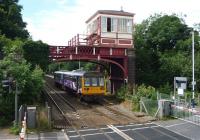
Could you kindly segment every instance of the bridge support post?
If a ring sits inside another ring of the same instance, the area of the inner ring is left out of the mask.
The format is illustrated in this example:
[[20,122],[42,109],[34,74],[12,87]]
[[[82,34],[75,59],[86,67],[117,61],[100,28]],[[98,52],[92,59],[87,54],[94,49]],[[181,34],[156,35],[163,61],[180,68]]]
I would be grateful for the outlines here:
[[130,48],[130,50],[129,48],[127,52],[128,58],[128,84],[131,89],[134,89],[135,87],[135,49],[134,48]]
[[[114,64],[110,64],[110,72],[111,76],[110,74],[111,89],[111,93],[114,94],[124,85],[125,81],[125,80],[127,77],[123,70],[121,68]],[[121,65],[126,69],[127,67],[127,61],[126,63],[127,59],[125,58],[122,58],[118,59],[112,59]]]

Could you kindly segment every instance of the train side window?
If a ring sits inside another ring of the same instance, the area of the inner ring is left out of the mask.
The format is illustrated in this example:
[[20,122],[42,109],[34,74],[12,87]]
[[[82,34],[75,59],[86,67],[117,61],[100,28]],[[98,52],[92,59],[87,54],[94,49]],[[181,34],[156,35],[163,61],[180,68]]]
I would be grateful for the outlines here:
[[100,86],[104,86],[104,78],[99,78],[99,84]]
[[82,85],[80,84],[82,84],[81,81],[82,78],[81,77],[77,77],[77,80],[78,88],[81,88]]
[[85,86],[90,86],[90,78],[85,78]]
[[98,79],[95,77],[93,77],[92,80],[92,86],[97,86],[98,85],[97,81],[98,83]]

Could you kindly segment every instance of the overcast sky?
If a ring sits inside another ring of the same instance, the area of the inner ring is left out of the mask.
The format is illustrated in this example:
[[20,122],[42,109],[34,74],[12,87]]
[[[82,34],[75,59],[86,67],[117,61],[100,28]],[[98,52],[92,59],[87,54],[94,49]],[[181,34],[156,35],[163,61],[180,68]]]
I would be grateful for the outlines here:
[[19,0],[19,4],[23,6],[23,10],[22,12],[24,21],[27,22],[27,28],[31,35],[34,40],[41,40],[46,43],[50,45],[67,45],[68,40],[69,40],[78,33],[84,34],[86,31],[85,21],[93,14],[98,10],[120,10],[122,6],[124,11],[135,13],[134,23],[141,23],[141,21],[147,18],[152,14],[157,13],[165,13],[170,14],[175,13],[183,17],[188,25],[192,27],[194,23],[200,23],[200,6],[198,0]]

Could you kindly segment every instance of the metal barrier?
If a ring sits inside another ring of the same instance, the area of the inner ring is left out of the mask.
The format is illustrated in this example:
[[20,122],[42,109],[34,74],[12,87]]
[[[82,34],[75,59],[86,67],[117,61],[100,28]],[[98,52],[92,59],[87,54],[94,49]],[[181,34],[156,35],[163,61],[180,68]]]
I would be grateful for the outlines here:
[[186,104],[188,103],[182,102],[174,102],[174,105],[172,105],[172,115],[173,117],[181,119],[187,121],[194,123],[198,125],[200,125],[200,111],[198,111],[194,108],[190,108],[190,105]]
[[27,118],[25,117],[27,116],[26,113],[26,111],[24,117],[24,118],[22,122],[21,130],[19,134],[19,138],[20,140],[24,140],[26,135],[26,130],[27,126],[26,121]]
[[[140,101],[140,111],[152,116],[160,118],[159,117],[160,112],[166,112],[168,109],[169,111],[170,116],[171,116],[175,118],[182,119],[182,120],[190,122],[197,125],[200,125],[200,109],[198,110],[194,108],[191,107],[191,102],[187,102],[186,100],[174,100],[168,95],[157,93],[157,100],[153,100],[145,98],[141,98]],[[164,108],[160,108],[159,104],[159,100],[164,100],[171,103],[165,105],[166,107]],[[169,108],[166,108],[167,106]],[[163,116],[165,116],[164,114]]]

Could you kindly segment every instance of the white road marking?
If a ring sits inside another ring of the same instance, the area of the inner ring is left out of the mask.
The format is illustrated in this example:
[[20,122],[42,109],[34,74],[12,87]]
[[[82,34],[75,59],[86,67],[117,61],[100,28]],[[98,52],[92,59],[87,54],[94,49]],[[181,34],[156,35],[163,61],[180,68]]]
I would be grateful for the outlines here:
[[114,126],[112,125],[107,125],[108,127],[118,134],[126,140],[134,140],[134,139],[130,137],[126,134],[124,133],[120,130]]
[[171,127],[181,125],[189,123],[187,122],[183,122],[185,123],[181,123],[170,125],[164,127]]
[[[83,131],[88,131],[99,130],[97,129],[93,128],[95,129],[87,129],[79,130],[79,132],[81,131],[85,132]],[[73,130],[69,131],[66,132],[77,132]]]
[[19,138],[8,139],[2,138],[0,136],[0,140],[18,140]]
[[168,128],[158,124],[155,124],[162,128],[166,129],[174,133],[182,136],[186,138],[190,139],[192,139],[176,131],[173,131]]
[[177,119],[179,119],[183,121],[184,121],[194,124],[198,126],[200,126],[200,124],[195,123],[192,121],[187,120],[179,118]]
[[[91,134],[80,135],[83,137],[88,136],[90,136],[102,134],[104,133],[93,133]],[[79,135],[75,135],[73,136],[69,136],[70,138],[77,137],[81,137]]]
[[66,133],[64,129],[60,130],[62,131],[65,139],[68,140],[69,140],[69,138]]
[[[130,129],[120,130],[119,131],[123,132],[121,133],[132,130],[132,131],[137,130],[139,130],[151,128],[159,127],[159,126],[155,124],[153,124],[157,126],[151,126],[145,127],[147,126],[143,127]],[[100,132],[96,133],[95,133],[80,135],[84,137],[87,136],[91,136],[95,135],[104,134]],[[99,130],[97,129],[86,129],[82,130],[78,130],[81,131],[88,131]],[[113,132],[105,132],[105,134],[118,133],[116,131],[111,131]],[[73,135],[71,136],[67,136],[71,138],[79,137],[79,135]],[[135,125],[129,125],[132,126],[140,126],[144,124],[137,124]],[[107,128],[100,128],[104,130],[105,129],[109,129],[110,128],[112,130],[114,130],[113,129],[109,127],[109,128],[105,127]],[[69,132],[73,132],[71,133],[75,132],[77,132],[73,130],[71,131],[66,131]],[[152,124],[154,123],[145,123],[148,124]],[[125,126],[127,126],[126,124]]]

